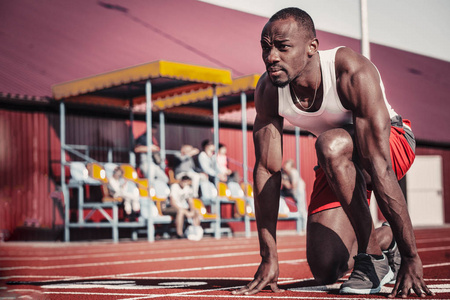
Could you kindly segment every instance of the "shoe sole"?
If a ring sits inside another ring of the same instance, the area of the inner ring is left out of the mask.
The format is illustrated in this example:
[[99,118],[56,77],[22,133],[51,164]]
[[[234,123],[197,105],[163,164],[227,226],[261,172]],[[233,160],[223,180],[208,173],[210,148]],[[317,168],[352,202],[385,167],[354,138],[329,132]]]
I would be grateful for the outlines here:
[[388,283],[394,278],[394,274],[390,268],[389,271],[384,277],[381,281],[379,286],[375,288],[367,289],[356,289],[349,287],[345,287],[340,289],[340,294],[375,294],[380,292],[382,286],[383,286]]

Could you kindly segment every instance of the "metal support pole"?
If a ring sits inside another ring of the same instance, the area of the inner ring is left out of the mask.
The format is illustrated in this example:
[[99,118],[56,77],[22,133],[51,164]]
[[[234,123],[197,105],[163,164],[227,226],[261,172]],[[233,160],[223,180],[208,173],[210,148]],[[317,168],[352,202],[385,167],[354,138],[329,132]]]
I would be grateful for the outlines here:
[[112,238],[114,243],[118,243],[119,239],[118,219],[118,205],[113,205],[112,207],[113,213],[113,217],[111,222],[112,224]]
[[160,111],[159,114],[159,118],[160,128],[159,126],[160,134],[160,148],[161,162],[161,166],[162,170],[165,170],[166,166],[165,162],[166,160],[166,150],[165,131],[165,115],[163,111]]
[[[219,136],[219,123],[218,102],[218,98],[216,92],[216,86],[213,86],[213,97],[212,101],[213,109],[213,118],[214,136],[214,140],[215,154],[216,156],[218,152]],[[218,197],[217,196],[216,207],[216,216],[217,214],[216,220],[215,237],[216,239],[220,239],[221,235],[221,230],[220,201]],[[215,180],[215,184],[216,188],[218,187],[217,166],[217,164],[215,164],[216,171]]]
[[295,127],[295,140],[296,158],[296,167],[300,174],[300,172],[300,136],[300,129],[299,127]]
[[[296,169],[298,170],[300,178],[301,178],[300,161],[300,156],[301,158],[300,151],[300,129],[299,127],[295,127],[295,138],[296,158]],[[297,234],[301,234],[301,232],[303,228],[303,215],[302,217],[303,208],[299,208],[301,204],[298,198],[297,200],[297,213],[298,213],[296,225],[296,230]]]
[[[241,92],[241,114],[242,132],[243,154],[243,174],[244,188],[247,189],[248,179],[248,169],[247,146],[247,110],[246,112],[247,104],[247,98],[245,92]],[[247,207],[245,207],[245,214],[244,218],[245,230],[245,236],[250,237],[251,235],[250,220],[247,214]],[[244,192],[245,202],[247,206],[247,196]]]
[[66,134],[65,125],[65,105],[63,99],[60,103],[60,140],[61,148],[60,152],[61,158],[60,157],[61,165],[61,188],[63,195],[65,209],[64,226],[64,238],[65,242],[69,242],[70,240],[69,218],[70,214],[70,202],[69,195],[65,181],[65,170],[66,160],[65,155],[66,139],[65,132]]
[[[147,159],[149,171],[148,169],[149,190],[148,193],[150,198],[150,187],[152,181],[154,177],[154,173],[152,165],[152,132],[151,128],[152,122],[152,104],[151,102],[152,88],[150,80],[147,80],[146,85],[146,124],[147,132],[146,136],[147,142]],[[154,228],[153,220],[150,211],[149,213],[147,222],[149,224],[148,228]],[[148,232],[148,241],[153,243],[154,239],[154,232],[152,229],[152,232]],[[151,198],[148,201],[153,201]]]
[[368,15],[368,7],[367,0],[360,0],[361,20],[361,52],[366,58],[370,59],[370,46],[369,36]]
[[246,185],[248,182],[248,171],[247,142],[247,110],[246,112],[247,104],[247,98],[245,92],[241,92],[241,111],[242,127],[242,131],[243,153],[243,180]]
[[134,150],[135,145],[134,138],[133,130],[134,124],[133,102],[133,98],[130,97],[129,102],[129,112],[130,112],[129,116],[130,120],[129,135],[129,143],[130,147],[129,152],[129,159],[130,165],[132,165],[135,169],[136,167],[136,158]]
[[112,148],[108,148],[107,157],[107,161],[111,163],[112,161],[113,163],[113,150]]

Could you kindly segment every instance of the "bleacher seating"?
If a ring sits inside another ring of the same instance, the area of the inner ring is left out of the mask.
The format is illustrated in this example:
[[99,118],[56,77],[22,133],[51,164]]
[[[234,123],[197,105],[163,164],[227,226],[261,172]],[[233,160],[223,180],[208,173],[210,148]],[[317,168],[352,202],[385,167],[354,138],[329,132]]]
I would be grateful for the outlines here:
[[[119,228],[132,228],[132,239],[137,239],[138,232],[147,234],[149,240],[153,240],[155,235],[155,224],[169,224],[173,221],[171,217],[162,215],[162,206],[169,199],[170,187],[164,182],[156,180],[150,183],[147,178],[140,178],[135,168],[129,164],[103,163],[105,164],[95,163],[71,162],[70,166],[71,176],[68,187],[78,189],[78,219],[76,223],[70,223],[70,228],[95,227],[108,227],[112,229],[113,240],[118,242],[119,234]],[[217,237],[223,234],[233,234],[227,224],[240,221],[245,223],[245,235],[250,237],[250,221],[255,219],[254,210],[253,190],[251,184],[240,184],[233,182],[225,183],[219,182],[217,187],[209,181],[201,181],[200,186],[200,199],[194,199],[194,208],[198,210],[202,217],[202,222],[206,234],[213,234]],[[118,218],[123,199],[119,198],[113,198],[109,193],[107,186],[108,179],[118,165],[123,169],[125,178],[135,183],[139,191],[141,206],[141,216],[136,222],[126,222]],[[84,198],[84,189],[85,185],[99,186],[102,193],[101,201],[93,202],[86,202]],[[282,197],[280,201],[279,220],[298,220],[298,212],[290,210]],[[98,210],[107,222],[93,222],[89,219]],[[231,216],[222,216],[221,208],[231,205],[233,209]],[[166,225],[164,230],[169,229]]]
[[[109,176],[112,176],[112,172],[119,165],[111,163],[102,164],[93,162],[86,165],[81,162],[70,162],[71,178],[69,181],[68,188],[74,188],[78,189],[78,201],[77,205],[78,211],[78,220],[74,223],[69,221],[69,228],[98,227],[110,227],[112,230],[112,237],[115,243],[119,238],[119,228],[133,228],[132,238],[137,239],[138,228],[147,228],[143,231],[147,234],[149,240],[154,240],[154,224],[169,224],[172,220],[170,216],[163,216],[159,214],[155,204],[148,196],[148,188],[146,197],[141,195],[140,199],[141,205],[141,216],[136,222],[126,222],[119,219],[119,208],[123,202],[123,198],[115,198],[110,195],[107,185]],[[84,198],[84,185],[91,185],[100,186],[102,194],[101,201],[93,202],[86,202]],[[96,211],[100,212],[107,222],[94,222],[90,219]],[[85,216],[85,210],[89,211]]]

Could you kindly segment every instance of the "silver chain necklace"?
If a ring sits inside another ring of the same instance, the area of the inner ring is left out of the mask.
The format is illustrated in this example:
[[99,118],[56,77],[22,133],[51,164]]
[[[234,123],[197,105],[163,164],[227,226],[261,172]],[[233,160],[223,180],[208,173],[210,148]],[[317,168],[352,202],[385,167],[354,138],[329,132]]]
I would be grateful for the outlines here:
[[317,87],[320,71],[320,64],[319,66],[319,73],[316,77],[316,81],[315,86],[314,96],[310,106],[308,107],[303,106],[303,105],[299,99],[296,93],[294,88],[292,88],[292,89],[294,93],[296,102],[305,110],[309,110],[314,105],[316,98],[318,87],[318,85]]

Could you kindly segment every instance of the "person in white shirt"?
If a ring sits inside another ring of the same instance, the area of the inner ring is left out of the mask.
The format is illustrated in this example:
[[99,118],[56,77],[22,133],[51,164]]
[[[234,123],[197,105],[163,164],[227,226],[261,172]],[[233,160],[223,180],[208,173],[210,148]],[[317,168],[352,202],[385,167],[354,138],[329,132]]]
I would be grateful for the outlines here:
[[191,219],[194,226],[200,226],[200,215],[198,211],[193,207],[193,190],[191,184],[192,181],[190,177],[184,175],[179,182],[171,185],[170,190],[170,201],[168,206],[162,210],[164,215],[170,215],[175,216],[175,222],[177,237],[180,238],[184,237],[183,230],[185,218]]
[[180,153],[175,155],[178,161],[178,162],[174,169],[175,173],[175,177],[178,181],[184,176],[190,177],[192,181],[193,196],[198,197],[200,182],[208,180],[207,174],[200,172],[196,167],[193,157],[199,153],[199,150],[191,145],[185,143],[180,149]]
[[215,145],[208,140],[202,141],[202,147],[203,151],[199,154],[198,159],[199,165],[202,171],[208,175],[210,181],[214,183],[216,175],[220,181],[225,182],[227,181],[227,174],[221,173],[219,168],[215,154]]
[[108,189],[111,195],[115,198],[123,198],[124,210],[127,218],[133,219],[138,216],[140,211],[139,192],[138,187],[137,189],[136,184],[124,178],[123,176],[124,172],[119,166],[114,169],[113,174],[108,180]]
[[301,216],[302,230],[306,229],[307,210],[306,203],[306,190],[305,192],[306,186],[304,180],[300,177],[300,172],[295,168],[293,159],[288,159],[283,165],[283,170],[288,177],[288,181],[285,186],[290,189],[291,193],[296,202],[298,210]]

